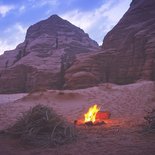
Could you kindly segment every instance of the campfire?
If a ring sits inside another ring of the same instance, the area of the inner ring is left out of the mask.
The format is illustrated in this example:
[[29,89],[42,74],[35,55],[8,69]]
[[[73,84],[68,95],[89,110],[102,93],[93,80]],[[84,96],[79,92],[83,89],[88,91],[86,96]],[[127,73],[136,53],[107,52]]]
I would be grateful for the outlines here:
[[96,104],[92,106],[88,109],[87,113],[84,114],[84,118],[82,119],[75,120],[74,123],[77,125],[88,125],[90,126],[95,125],[99,125],[104,124],[106,123],[106,119],[107,121],[110,117],[110,113],[107,111],[100,111],[100,107]]

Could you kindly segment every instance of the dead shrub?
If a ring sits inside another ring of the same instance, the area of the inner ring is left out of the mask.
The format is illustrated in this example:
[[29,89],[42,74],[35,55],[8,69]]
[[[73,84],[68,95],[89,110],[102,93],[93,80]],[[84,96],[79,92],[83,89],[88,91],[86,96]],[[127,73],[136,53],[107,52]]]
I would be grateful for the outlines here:
[[146,130],[148,131],[155,132],[155,109],[154,109],[150,112],[148,112],[147,116],[146,116],[143,118],[147,121]]
[[50,147],[65,144],[71,142],[76,139],[75,138],[75,127],[69,124],[61,117],[56,114],[53,110],[54,109],[41,105],[37,105],[29,110],[25,113],[23,115],[14,125],[5,130],[5,134],[12,136],[10,137],[15,137],[20,139],[24,144],[27,144],[33,146],[37,146]]

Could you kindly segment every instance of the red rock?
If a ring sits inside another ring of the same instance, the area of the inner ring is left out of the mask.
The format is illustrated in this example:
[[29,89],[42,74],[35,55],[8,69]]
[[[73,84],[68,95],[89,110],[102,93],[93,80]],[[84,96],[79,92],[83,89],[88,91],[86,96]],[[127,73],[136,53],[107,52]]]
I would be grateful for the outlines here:
[[[105,37],[102,46],[102,51],[99,47],[96,42],[90,39],[88,35],[84,31],[68,22],[55,15],[46,20],[40,22],[32,26],[28,29],[24,43],[20,44],[16,49],[9,52],[5,52],[4,55],[0,56],[0,92],[17,92],[29,91],[38,87],[42,87],[54,89],[60,89],[64,88],[69,89],[75,89],[91,87],[101,83],[109,83],[124,84],[133,83],[140,79],[155,80],[155,0],[133,0],[129,9],[118,23]],[[34,71],[26,71],[26,78],[23,77],[23,70],[18,71],[21,65],[27,66],[25,68],[30,68]]]
[[116,62],[110,65],[109,67],[113,68],[113,64],[114,64],[117,71],[117,75],[114,77],[120,79],[124,79],[124,83],[128,83],[128,79],[131,79],[131,83],[139,79],[155,80],[155,43],[154,45],[155,37],[155,1],[153,0],[140,0],[142,1],[137,0],[133,0],[129,9],[122,18],[119,22],[106,36],[103,42],[102,48],[105,50],[113,48],[116,49],[119,53],[116,58]]
[[[66,72],[65,77],[66,87],[72,89],[80,88],[84,88],[97,85],[98,84],[107,82],[119,84],[124,84],[133,83],[140,79],[155,80],[155,0],[133,0],[129,9],[118,23],[105,37],[103,41],[102,48],[102,52],[98,53],[84,55],[83,57],[77,58],[73,65]],[[85,73],[85,76],[78,77],[74,75],[77,75],[82,72]]]
[[70,67],[73,63],[77,55],[81,53],[93,53],[100,48],[96,42],[89,38],[88,34],[84,33],[84,31],[65,20],[56,15],[54,15],[49,18],[45,20],[39,22],[29,27],[27,31],[26,37],[24,42],[17,46],[15,50],[5,52],[4,54],[0,56],[0,93],[7,93],[24,92],[31,91],[37,89],[43,88],[52,89],[62,89],[64,85],[64,78],[65,70]]

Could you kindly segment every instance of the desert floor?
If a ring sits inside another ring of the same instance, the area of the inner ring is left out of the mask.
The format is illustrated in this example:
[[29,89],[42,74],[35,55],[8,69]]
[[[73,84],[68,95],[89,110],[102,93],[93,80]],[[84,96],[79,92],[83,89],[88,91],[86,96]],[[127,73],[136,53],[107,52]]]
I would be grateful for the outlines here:
[[82,118],[84,113],[86,112],[91,105],[96,104],[100,106],[102,111],[110,111],[111,115],[111,119],[105,125],[89,127],[83,126],[77,126],[78,134],[77,139],[75,142],[54,148],[32,148],[20,145],[19,141],[0,136],[0,155],[95,155],[147,155],[155,155],[155,134],[149,133],[143,131],[143,126],[141,126],[145,124],[144,116],[155,107],[155,83],[150,81],[140,81],[134,84],[126,85],[121,86],[112,84],[102,84],[96,87],[89,88],[85,89],[73,90],[50,90],[42,92],[38,92],[29,94],[22,94],[0,95],[0,131],[6,128],[15,122],[18,117],[22,115],[22,113],[35,105],[40,104],[51,106],[56,112],[66,118],[69,122],[73,123],[75,119]]

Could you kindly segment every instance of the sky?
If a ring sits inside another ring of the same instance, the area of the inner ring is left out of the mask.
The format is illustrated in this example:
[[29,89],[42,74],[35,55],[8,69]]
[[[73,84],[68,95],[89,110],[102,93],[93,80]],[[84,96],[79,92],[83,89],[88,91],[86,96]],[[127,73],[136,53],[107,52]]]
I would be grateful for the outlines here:
[[56,14],[65,19],[69,21],[73,24],[83,29],[87,33],[88,33],[91,38],[99,43],[97,44],[102,44],[103,39],[107,32],[111,30],[117,23],[128,9],[132,0],[0,0],[0,54],[3,54],[4,51],[13,49],[20,43],[24,42],[26,32],[28,27],[40,21],[41,20],[45,19],[54,14]]

